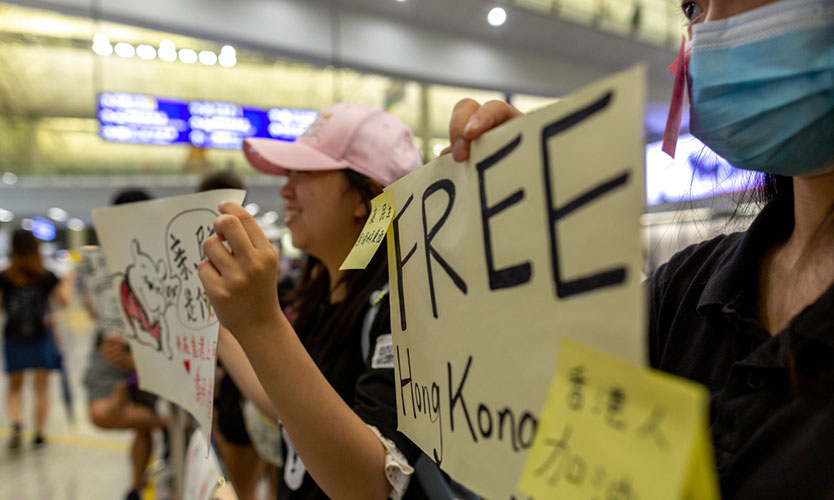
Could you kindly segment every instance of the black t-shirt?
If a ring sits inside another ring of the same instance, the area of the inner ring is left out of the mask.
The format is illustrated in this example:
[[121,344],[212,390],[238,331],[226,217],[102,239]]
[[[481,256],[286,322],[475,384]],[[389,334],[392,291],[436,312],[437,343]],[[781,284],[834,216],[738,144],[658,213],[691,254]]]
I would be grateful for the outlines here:
[[789,237],[793,228],[792,199],[788,196],[770,203],[746,232],[724,236],[684,249],[656,272],[650,283],[651,320],[650,353],[652,366],[705,384],[711,393],[710,418],[721,490],[723,499],[834,499],[834,393],[834,285],[793,319],[784,330],[773,336],[762,327],[757,315],[760,261],[768,247]]
[[[376,349],[377,344],[390,345],[390,339],[383,338],[391,335],[390,322],[390,306],[389,297],[387,293],[380,302],[378,312],[373,324],[369,344],[369,354],[365,362],[365,370],[359,378],[355,389],[354,410],[364,422],[377,428],[384,437],[393,441],[413,468],[422,452],[411,440],[397,430],[397,415],[395,379],[393,364],[393,350],[388,361],[378,359],[374,362],[375,355],[379,358],[386,358],[385,353]],[[412,476],[403,500],[419,500],[429,498],[423,490],[416,475]]]
[[41,340],[47,337],[48,331],[45,322],[45,317],[48,312],[48,301],[51,291],[59,282],[58,278],[47,270],[45,275],[39,281],[23,286],[19,286],[13,283],[5,273],[0,273],[0,292],[2,292],[2,303],[6,318],[4,333],[6,339],[22,342],[33,342]]
[[[404,436],[396,431],[396,409],[393,368],[372,368],[371,363],[377,340],[381,336],[390,335],[390,310],[388,297],[384,296],[379,303],[376,315],[369,331],[368,343],[370,348],[367,359],[362,356],[362,327],[369,307],[364,310],[355,324],[351,326],[341,345],[331,355],[323,355],[323,345],[315,335],[318,329],[334,312],[335,306],[328,304],[321,305],[315,315],[304,330],[298,332],[300,339],[330,384],[348,405],[353,406],[358,415],[368,424],[376,426],[385,437],[394,441],[412,465],[420,450]],[[329,498],[306,472],[298,489],[292,490],[283,477],[279,478],[278,500],[316,500]],[[408,500],[426,498],[421,493],[416,481],[412,481],[406,496]],[[295,466],[293,460],[288,460],[284,467],[284,474]]]

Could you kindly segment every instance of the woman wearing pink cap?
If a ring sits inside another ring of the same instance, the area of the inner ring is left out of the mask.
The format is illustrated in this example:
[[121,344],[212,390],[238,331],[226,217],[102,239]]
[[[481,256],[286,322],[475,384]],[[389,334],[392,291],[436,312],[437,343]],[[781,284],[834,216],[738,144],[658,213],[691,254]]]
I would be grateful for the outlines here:
[[[258,139],[245,140],[244,152],[251,163],[262,172],[289,177],[280,194],[285,200],[285,223],[292,233],[293,244],[309,255],[306,278],[295,305],[299,315],[293,326],[284,315],[277,294],[276,253],[253,218],[239,204],[223,203],[214,226],[218,236],[203,243],[207,259],[200,264],[199,275],[222,323],[219,356],[246,396],[284,425],[287,454],[279,499],[356,498],[426,498],[416,481],[408,488],[411,464],[421,452],[396,429],[393,362],[374,359],[374,346],[390,344],[386,257],[383,247],[364,271],[339,271],[340,266],[355,242],[369,214],[370,200],[389,184],[422,164],[411,131],[399,119],[379,109],[361,105],[340,103],[321,111],[316,122],[295,143]],[[220,242],[224,240],[230,245],[231,253]]]
[[[834,219],[834,0],[683,0],[680,7],[690,24],[691,54],[688,63],[691,132],[736,167],[761,172],[760,200],[768,202],[748,230],[692,245],[676,255],[650,278],[650,358],[653,366],[702,383],[711,391],[710,418],[722,498],[729,499],[834,499],[834,445]],[[449,126],[454,158],[460,162],[468,158],[470,141],[520,113],[506,103],[493,101],[482,106],[471,100],[458,102]]]

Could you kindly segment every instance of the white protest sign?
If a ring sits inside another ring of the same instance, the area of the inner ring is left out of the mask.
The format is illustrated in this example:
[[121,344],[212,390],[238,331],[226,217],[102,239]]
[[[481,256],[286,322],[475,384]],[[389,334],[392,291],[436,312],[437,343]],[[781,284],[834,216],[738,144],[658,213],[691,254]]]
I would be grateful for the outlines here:
[[526,498],[514,492],[550,386],[561,339],[572,339],[639,365],[645,361],[645,302],[640,282],[641,250],[639,221],[644,199],[643,122],[645,69],[641,66],[598,82],[550,106],[495,129],[473,144],[470,164],[457,164],[447,155],[393,183],[397,213],[387,236],[399,428],[456,480],[490,499]]
[[215,491],[225,483],[217,456],[213,449],[207,448],[206,441],[200,438],[199,432],[195,430],[190,439],[186,456],[183,485],[183,500],[209,500],[214,498]]
[[281,428],[277,421],[271,419],[261,412],[251,401],[243,399],[241,403],[241,408],[245,427],[254,448],[261,459],[268,463],[279,467],[283,466],[284,460],[284,453],[282,445],[283,441]]
[[218,326],[216,317],[197,275],[197,266],[203,258],[202,242],[213,233],[213,221],[219,215],[216,208],[221,201],[242,202],[246,192],[239,190],[217,190],[202,193],[96,209],[92,213],[94,225],[107,261],[126,327],[125,332],[136,364],[140,388],[157,394],[181,406],[193,415],[207,438],[210,434]]
[[85,296],[89,301],[95,315],[96,330],[105,334],[122,334],[125,328],[120,310],[119,302],[114,291],[112,279],[103,253],[100,247],[93,246],[80,247],[81,261],[76,272],[80,284]]

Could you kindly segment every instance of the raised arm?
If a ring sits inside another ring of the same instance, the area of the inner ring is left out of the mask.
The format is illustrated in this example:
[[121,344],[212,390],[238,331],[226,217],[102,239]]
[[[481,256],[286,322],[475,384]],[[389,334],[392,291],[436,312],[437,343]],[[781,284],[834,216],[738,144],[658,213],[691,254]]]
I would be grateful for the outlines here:
[[[385,450],[373,432],[352,410],[329,384],[310,357],[281,310],[277,294],[277,259],[275,251],[253,218],[237,203],[224,203],[219,206],[222,214],[215,222],[216,236],[203,242],[207,259],[199,265],[199,275],[222,324],[234,334],[288,433],[298,454],[312,477],[327,495],[335,499],[386,499],[391,489],[384,473]],[[230,244],[231,253],[222,245],[221,238]]]
[[243,349],[231,333],[225,327],[220,326],[218,337],[218,357],[223,366],[245,398],[249,400],[265,415],[274,420],[279,418],[277,411],[259,380]]

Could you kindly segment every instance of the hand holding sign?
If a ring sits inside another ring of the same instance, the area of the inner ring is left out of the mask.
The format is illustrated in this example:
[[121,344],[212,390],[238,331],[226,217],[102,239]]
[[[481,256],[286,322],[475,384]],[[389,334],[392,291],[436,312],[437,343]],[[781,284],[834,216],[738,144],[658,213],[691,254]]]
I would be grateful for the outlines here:
[[[237,336],[245,335],[252,325],[267,324],[280,312],[277,291],[277,253],[252,216],[239,204],[229,202],[219,206],[221,214],[214,222],[215,235],[208,237],[202,244],[207,259],[199,264],[199,276],[222,324]],[[228,242],[231,252],[222,244],[221,240]]]
[[469,158],[470,143],[487,131],[498,126],[507,121],[523,115],[522,113],[506,102],[494,100],[486,102],[482,105],[471,99],[467,98],[456,103],[450,120],[449,133],[451,145],[442,154],[451,152],[455,161],[462,162]]

